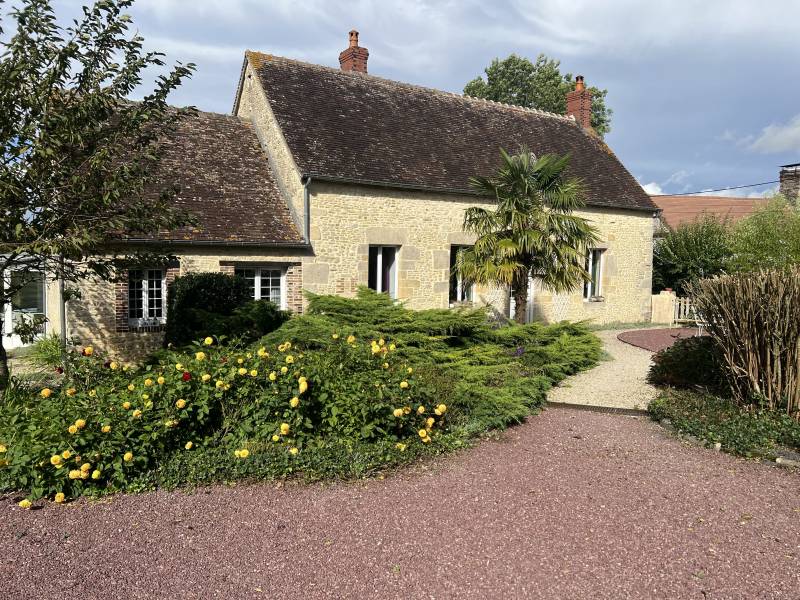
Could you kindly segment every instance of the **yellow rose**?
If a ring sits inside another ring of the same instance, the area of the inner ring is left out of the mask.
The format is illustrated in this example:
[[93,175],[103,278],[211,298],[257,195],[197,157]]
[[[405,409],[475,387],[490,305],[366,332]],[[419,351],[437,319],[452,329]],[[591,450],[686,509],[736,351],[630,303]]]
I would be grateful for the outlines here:
[[138,418],[142,415],[142,411],[138,409],[137,409],[133,411],[132,415],[134,418]]
[[193,446],[193,442],[190,441],[185,444],[185,448],[186,450],[190,450]]
[[239,453],[239,457],[242,458],[247,458],[249,455],[249,450],[247,449],[241,449]]
[[339,339],[339,335],[338,333],[334,333],[333,335],[332,333],[332,339],[335,340]]
[[274,371],[269,374],[269,380],[271,381],[275,381],[277,377],[276,373]]
[[420,429],[418,432],[419,437],[425,439],[428,435],[428,433],[426,429]]
[[123,456],[123,460],[126,462],[130,462],[133,460],[133,456],[132,452],[128,451]]
[[88,395],[91,397],[95,397],[96,395],[96,390],[93,389],[89,391]]
[[290,431],[290,427],[288,423],[282,423],[280,426],[280,431],[282,435],[287,435]]
[[147,378],[146,380],[145,378],[144,385],[147,387],[152,386],[153,382],[153,380],[149,378]]
[[434,411],[435,415],[440,416],[442,414],[438,407],[434,409]]
[[195,355],[195,357],[197,361],[201,361],[205,360],[206,356],[204,352],[197,352]]
[[398,442],[395,446],[396,446],[397,450],[398,448],[401,452],[406,450],[406,444]]
[[289,364],[293,364],[294,360],[294,358],[292,355],[288,355],[286,358],[286,363]]
[[304,379],[299,382],[298,390],[299,388],[299,393],[302,394],[306,392],[308,388],[308,384],[306,380]]
[[242,452],[238,449],[237,448],[234,452],[234,454],[237,458],[240,457],[240,452]]
[[418,414],[424,414],[426,411],[424,405],[420,405],[417,410]]
[[292,408],[296,408],[299,405],[300,401],[298,397],[294,397],[289,401],[290,405]]
[[18,506],[24,509],[29,509],[32,505],[31,501],[27,499],[24,499],[18,503]]
[[128,410],[131,408],[131,404],[129,401],[125,401],[122,405],[123,409]]
[[92,472],[91,477],[94,480],[96,480],[100,478],[102,474],[101,471],[96,469]]
[[437,406],[437,410],[442,414],[444,414],[447,410],[447,406],[444,404],[440,404]]
[[143,400],[148,400],[150,398],[149,395],[150,394],[145,393],[141,396]]
[[178,409],[183,409],[186,405],[186,401],[183,399],[178,399],[175,404]]
[[389,364],[386,362],[384,362],[382,366],[384,369],[388,369],[389,368]]
[[160,385],[164,385],[165,381],[166,381],[164,377],[163,376],[159,376],[157,380],[157,383]]
[[75,422],[75,426],[79,429],[81,429],[85,427],[86,423],[87,422],[83,419],[77,419]]
[[73,470],[70,470],[68,474],[69,479],[73,480],[75,479],[79,479],[81,476],[81,471],[77,469]]
[[68,459],[72,456],[71,452],[68,450],[64,450],[61,455],[63,459],[67,460]]
[[178,371],[183,371],[184,366],[180,363],[178,363],[175,365],[175,369]]
[[62,503],[65,501],[65,497],[64,493],[60,492],[55,494],[54,501],[56,503]]
[[102,425],[101,431],[104,433],[109,433],[111,430],[111,426],[109,425],[104,425],[103,427]]
[[91,346],[86,346],[83,351],[84,355],[87,356],[92,356],[93,352],[93,347]]
[[72,397],[70,396],[74,396],[76,392],[76,389],[74,388],[70,388],[66,390],[66,395]]
[[78,431],[78,429],[74,424],[68,427],[68,432],[71,434],[76,434]]
[[238,372],[238,374],[242,376],[247,374],[247,369],[242,367],[240,367],[237,372]]
[[381,352],[381,348],[376,344],[373,342],[371,349],[372,354],[377,354]]
[[394,409],[393,413],[394,417],[399,418],[403,416],[404,414],[404,412],[402,408],[396,408],[398,409]]
[[116,370],[119,368],[119,364],[115,361],[112,361],[109,366],[112,370]]
[[211,375],[207,373],[205,374],[203,374],[201,378],[202,382],[207,382],[211,379]]
[[431,438],[429,436],[424,438],[421,440],[425,443],[427,443],[431,442]]
[[409,387],[409,385],[407,381],[404,380],[399,383],[401,389],[405,389]]
[[50,460],[51,464],[55,466],[59,465],[62,461],[62,457],[60,455],[56,454],[56,455],[51,456]]
[[429,417],[426,421],[426,425],[428,429],[432,428],[435,422],[435,420],[433,417]]
[[135,389],[134,383],[133,385],[132,383],[128,385],[127,388],[130,391],[134,391]]
[[89,463],[83,463],[80,468],[81,471],[84,472],[89,471],[91,468],[91,464]]
[[413,368],[409,367],[407,368],[407,372],[409,375],[413,373]]
[[209,336],[204,339],[204,344],[208,346],[212,345],[214,341],[212,337]]
[[241,365],[242,363],[243,365],[244,359],[240,357],[240,358],[237,359],[237,363]]
[[272,437],[272,441],[274,442],[278,442],[280,440],[280,436],[276,434],[275,433]]
[[250,374],[251,377],[256,377],[258,376],[258,372],[256,369],[252,369],[249,374]]
[[410,414],[412,410],[410,406],[404,406],[403,409],[404,414]]
[[46,399],[50,397],[53,391],[49,388],[45,388],[40,391],[40,393],[41,397]]
[[382,337],[378,342],[378,343],[380,346],[384,346],[385,345],[385,341]]
[[286,366],[282,366],[280,370],[282,374],[286,374],[288,372],[288,368]]
[[225,384],[224,386],[224,390],[226,391],[230,389],[231,385],[229,384]]
[[356,340],[355,336],[351,335],[349,335],[347,339],[347,341],[349,344],[353,344]]
[[291,455],[297,455],[299,451],[298,448],[294,447],[291,447],[289,451]]
[[393,343],[389,345],[389,350],[391,351],[395,351],[396,349],[396,345]]
[[7,450],[7,448],[4,444],[0,444],[0,454],[5,453]]

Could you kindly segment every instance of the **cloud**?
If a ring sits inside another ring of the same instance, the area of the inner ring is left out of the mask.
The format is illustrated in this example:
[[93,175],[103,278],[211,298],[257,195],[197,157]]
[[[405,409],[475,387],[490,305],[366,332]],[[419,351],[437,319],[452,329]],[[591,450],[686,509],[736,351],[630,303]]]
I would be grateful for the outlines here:
[[655,182],[651,182],[646,184],[642,184],[642,187],[645,192],[650,195],[661,195],[665,193],[659,184]]
[[800,152],[800,114],[798,114],[787,123],[783,124],[771,124],[764,128],[761,133],[749,146],[750,149],[758,152],[767,154],[791,151],[796,151]]

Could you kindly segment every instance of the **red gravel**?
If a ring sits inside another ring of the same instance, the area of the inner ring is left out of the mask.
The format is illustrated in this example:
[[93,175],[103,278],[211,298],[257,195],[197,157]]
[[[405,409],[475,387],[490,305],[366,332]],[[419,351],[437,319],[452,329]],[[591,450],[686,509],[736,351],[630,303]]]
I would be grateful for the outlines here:
[[511,597],[572,598],[798,598],[800,591],[800,478],[797,473],[682,444],[648,419],[550,408],[546,412],[478,447],[411,472],[354,484],[216,487],[194,493],[153,493],[25,511],[3,503],[0,524],[0,593],[4,599],[29,598],[396,598]]
[[634,346],[654,352],[670,347],[679,339],[694,337],[698,334],[698,328],[685,328],[645,329],[640,330],[628,331],[621,333],[617,336],[619,340]]

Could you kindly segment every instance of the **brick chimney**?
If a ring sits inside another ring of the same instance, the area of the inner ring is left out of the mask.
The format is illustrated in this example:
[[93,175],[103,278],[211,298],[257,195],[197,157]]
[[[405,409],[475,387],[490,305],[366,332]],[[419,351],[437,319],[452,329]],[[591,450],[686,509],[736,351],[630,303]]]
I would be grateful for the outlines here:
[[785,165],[781,166],[779,181],[779,192],[789,201],[796,204],[800,203],[800,163]]
[[355,71],[367,73],[367,64],[369,53],[367,49],[358,45],[359,32],[352,29],[349,33],[349,47],[340,53],[339,59],[341,70],[346,71]]
[[575,89],[567,93],[567,115],[573,116],[578,124],[585,129],[591,130],[591,92],[585,87],[583,75],[577,75]]

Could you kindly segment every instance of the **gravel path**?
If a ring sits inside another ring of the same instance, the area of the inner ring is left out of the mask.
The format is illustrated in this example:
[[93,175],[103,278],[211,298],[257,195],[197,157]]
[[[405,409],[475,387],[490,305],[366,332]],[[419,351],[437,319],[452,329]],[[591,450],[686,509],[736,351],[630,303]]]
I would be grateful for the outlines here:
[[153,493],[25,511],[7,503],[0,504],[0,595],[6,600],[29,598],[400,598],[797,598],[800,590],[800,477],[795,473],[683,444],[646,418],[554,408],[471,450],[380,480],[323,486],[268,484],[210,488],[193,493]]
[[597,367],[569,378],[548,393],[548,401],[572,404],[630,409],[645,409],[649,403],[657,394],[657,390],[646,382],[646,376],[651,364],[651,352],[622,342],[616,337],[621,331],[608,330],[595,333],[601,338],[608,360],[602,360]]

